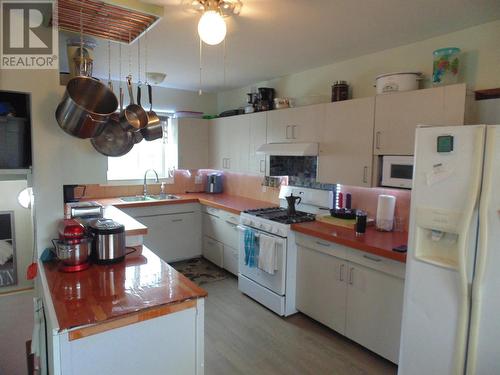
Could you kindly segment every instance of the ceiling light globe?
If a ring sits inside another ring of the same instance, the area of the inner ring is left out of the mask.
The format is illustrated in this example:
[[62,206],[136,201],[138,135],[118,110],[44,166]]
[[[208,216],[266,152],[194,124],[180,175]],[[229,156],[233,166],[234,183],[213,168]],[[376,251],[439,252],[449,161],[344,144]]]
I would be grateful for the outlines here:
[[227,29],[226,24],[223,18],[217,11],[209,10],[204,13],[201,17],[198,24],[198,33],[202,41],[210,45],[216,45],[222,42],[226,35]]

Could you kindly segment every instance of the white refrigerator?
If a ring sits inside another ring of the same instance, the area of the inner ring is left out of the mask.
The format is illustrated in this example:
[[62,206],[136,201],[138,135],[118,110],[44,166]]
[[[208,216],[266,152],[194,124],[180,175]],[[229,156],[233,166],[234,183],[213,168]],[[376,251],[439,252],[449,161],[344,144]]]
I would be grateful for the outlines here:
[[410,220],[410,230],[407,263],[399,367],[399,375],[442,375],[455,374],[481,375],[500,374],[500,130],[500,126],[471,126],[441,127],[420,127],[416,133],[415,163]]

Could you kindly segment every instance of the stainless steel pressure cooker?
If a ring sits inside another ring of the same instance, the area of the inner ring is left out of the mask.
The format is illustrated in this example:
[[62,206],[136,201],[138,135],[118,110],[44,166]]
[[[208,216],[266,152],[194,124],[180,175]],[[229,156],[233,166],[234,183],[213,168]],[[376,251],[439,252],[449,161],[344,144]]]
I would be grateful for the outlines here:
[[88,228],[93,237],[92,242],[92,258],[95,263],[111,263],[118,262],[124,259],[126,254],[126,249],[125,226],[110,219],[99,218],[93,220],[88,223]]

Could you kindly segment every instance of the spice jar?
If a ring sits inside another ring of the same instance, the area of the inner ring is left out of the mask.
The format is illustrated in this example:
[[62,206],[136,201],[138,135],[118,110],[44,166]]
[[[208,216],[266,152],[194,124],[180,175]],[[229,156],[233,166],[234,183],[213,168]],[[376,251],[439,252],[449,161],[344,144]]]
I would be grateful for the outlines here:
[[347,100],[348,98],[349,86],[346,81],[340,80],[339,81],[335,81],[332,87],[332,94],[331,101],[333,102]]

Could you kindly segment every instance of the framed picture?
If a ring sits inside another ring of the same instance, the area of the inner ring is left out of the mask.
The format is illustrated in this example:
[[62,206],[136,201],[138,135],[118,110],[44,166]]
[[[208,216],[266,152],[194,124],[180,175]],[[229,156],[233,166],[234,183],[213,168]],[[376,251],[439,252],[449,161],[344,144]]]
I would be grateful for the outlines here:
[[14,211],[0,211],[0,287],[12,286],[17,284],[16,246],[15,239],[14,216]]

